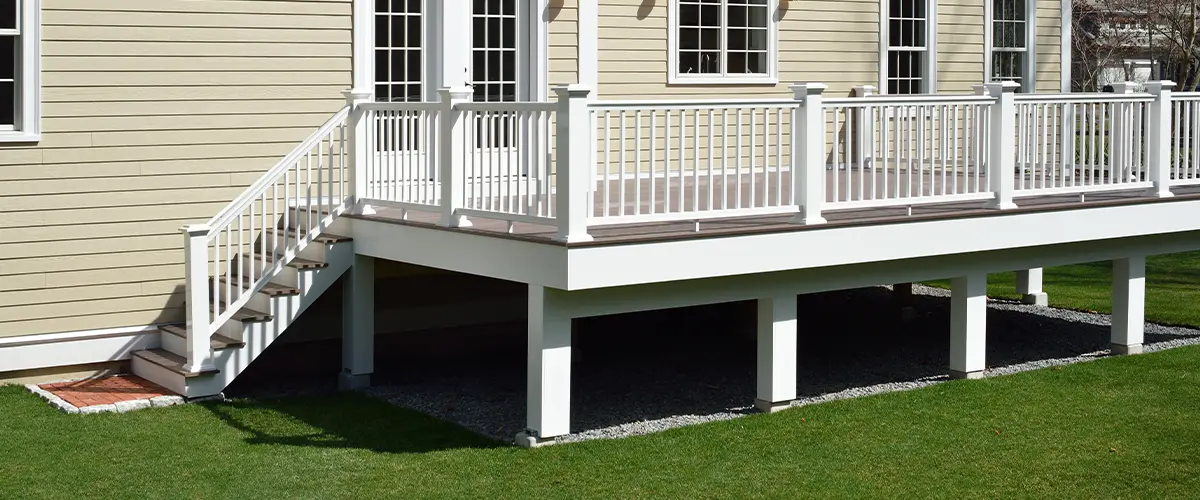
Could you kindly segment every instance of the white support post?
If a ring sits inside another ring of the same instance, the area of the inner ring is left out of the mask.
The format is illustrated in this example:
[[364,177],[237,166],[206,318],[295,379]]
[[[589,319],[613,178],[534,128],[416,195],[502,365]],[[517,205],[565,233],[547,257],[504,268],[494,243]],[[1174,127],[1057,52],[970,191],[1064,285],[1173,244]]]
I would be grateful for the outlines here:
[[797,387],[797,299],[795,295],[785,294],[758,299],[757,328],[757,396],[755,405],[760,411],[773,412],[788,408],[792,401],[796,399]]
[[1173,110],[1172,93],[1175,83],[1170,81],[1155,81],[1145,83],[1146,90],[1156,98],[1150,105],[1147,135],[1147,146],[1148,150],[1147,159],[1149,180],[1154,183],[1149,192],[1150,196],[1162,198],[1174,196],[1170,189],[1170,177],[1173,158],[1171,147],[1171,126]]
[[1016,272],[1016,292],[1021,295],[1021,300],[1025,303],[1044,307],[1048,306],[1048,296],[1043,290],[1043,268],[1033,268],[1026,270],[1020,270]]
[[571,370],[571,316],[564,306],[562,298],[565,292],[536,285],[529,285],[528,309],[527,430],[517,435],[516,440],[517,444],[524,447],[533,447],[552,441],[554,437],[569,434]]
[[[856,123],[854,123],[855,141],[855,165],[873,171],[873,166],[867,163],[873,159],[868,157],[868,147],[872,140],[872,133],[869,125],[874,123],[874,107],[865,106],[856,110]],[[853,97],[870,97],[876,95],[877,87],[870,85],[853,86]]]
[[426,3],[436,6],[436,38],[434,50],[436,62],[436,88],[460,88],[470,86],[472,82],[470,71],[472,48],[471,28],[473,21],[473,10],[468,2],[435,1]]
[[375,306],[375,258],[356,254],[353,264],[343,277],[342,336],[342,371],[339,376],[339,390],[351,390],[369,387],[374,364]]
[[185,263],[186,328],[187,332],[186,361],[183,370],[190,373],[198,373],[214,369],[211,347],[210,313],[211,309],[208,246],[210,227],[206,224],[184,226],[181,230],[184,235]]
[[439,224],[445,227],[469,227],[473,225],[464,215],[456,213],[464,204],[465,170],[465,147],[468,141],[463,113],[457,106],[471,102],[473,90],[469,87],[439,88],[440,101],[442,105],[440,111],[440,130],[441,138],[439,155],[440,163],[441,215]]
[[1143,351],[1144,331],[1145,279],[1145,256],[1133,256],[1128,258],[1114,260],[1112,264],[1113,269],[1112,280],[1112,312],[1111,349],[1114,354],[1138,354]]
[[371,153],[368,138],[366,112],[361,106],[373,99],[373,92],[352,89],[343,93],[350,109],[346,124],[346,162],[345,169],[347,186],[352,190],[346,196],[345,202],[348,210],[352,213],[367,215],[375,213],[367,201],[370,197],[366,167],[366,161]]
[[558,231],[555,240],[568,243],[585,242],[594,240],[587,232],[588,221],[591,209],[590,194],[594,187],[591,183],[594,175],[594,166],[591,162],[593,149],[590,113],[588,107],[589,88],[581,85],[562,85],[554,88],[558,99],[556,122],[555,179],[555,202]]
[[985,368],[986,356],[986,330],[987,296],[986,273],[977,272],[965,276],[954,278],[952,282],[952,297],[950,357],[950,374],[952,378],[981,378]]
[[1016,169],[1016,109],[1014,95],[1021,85],[1010,81],[984,84],[987,94],[996,98],[989,111],[989,153],[987,157],[987,171],[990,189],[996,197],[988,203],[987,207],[1000,210],[1016,208],[1013,198]]
[[793,84],[790,87],[799,106],[796,114],[792,121],[791,164],[791,175],[796,201],[799,211],[790,221],[796,224],[821,224],[827,221],[822,215],[822,208],[826,198],[825,163],[825,119],[822,101],[822,93],[827,89],[826,85],[820,83]]

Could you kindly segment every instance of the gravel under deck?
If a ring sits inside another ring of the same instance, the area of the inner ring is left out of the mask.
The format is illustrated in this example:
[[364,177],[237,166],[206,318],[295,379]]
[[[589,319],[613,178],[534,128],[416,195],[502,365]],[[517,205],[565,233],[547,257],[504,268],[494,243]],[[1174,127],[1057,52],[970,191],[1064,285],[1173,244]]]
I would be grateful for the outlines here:
[[[590,319],[578,325],[581,362],[573,365],[571,427],[576,432],[559,440],[565,442],[644,434],[697,423],[734,418],[750,413],[755,390],[755,357],[753,307],[726,305]],[[798,405],[927,386],[947,380],[949,340],[949,291],[916,285],[914,291],[915,318],[901,323],[889,290],[883,287],[798,297],[801,326],[799,344]],[[470,362],[452,362],[401,370],[369,390],[370,394],[459,424],[481,434],[508,441],[523,428],[525,411],[525,366],[523,342],[518,349],[502,348]],[[987,344],[988,376],[1089,360],[1108,354],[1109,316],[990,300]],[[1200,330],[1146,324],[1147,352],[1200,342]]]

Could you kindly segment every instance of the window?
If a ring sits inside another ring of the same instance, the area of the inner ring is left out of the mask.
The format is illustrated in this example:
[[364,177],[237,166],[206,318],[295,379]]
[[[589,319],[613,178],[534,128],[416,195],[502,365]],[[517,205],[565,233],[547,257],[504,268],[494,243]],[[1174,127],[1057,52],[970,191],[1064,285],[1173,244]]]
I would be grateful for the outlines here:
[[936,25],[934,17],[926,0],[886,0],[887,21],[885,29],[886,51],[886,65],[882,68],[884,76],[884,88],[887,94],[916,94],[934,91],[932,63],[934,56],[930,47],[934,46],[931,27]]
[[772,16],[774,0],[673,0],[671,16],[670,55],[671,83],[774,83],[777,79],[775,67],[777,59],[775,45],[777,25]]
[[1028,65],[1030,60],[1028,46],[1029,24],[1026,0],[992,0],[991,19],[989,77],[990,81],[1010,81],[1021,84],[1024,89],[1030,69]]
[[39,0],[0,0],[0,142],[32,142],[40,139],[39,107],[40,103],[40,4]]
[[473,13],[472,54],[472,77],[475,101],[495,102],[500,101],[510,102],[518,100],[517,90],[518,60],[517,0],[474,0]]
[[423,62],[422,39],[422,0],[375,0],[376,9],[375,20],[375,64],[376,100],[386,102],[419,102],[423,100],[422,77]]

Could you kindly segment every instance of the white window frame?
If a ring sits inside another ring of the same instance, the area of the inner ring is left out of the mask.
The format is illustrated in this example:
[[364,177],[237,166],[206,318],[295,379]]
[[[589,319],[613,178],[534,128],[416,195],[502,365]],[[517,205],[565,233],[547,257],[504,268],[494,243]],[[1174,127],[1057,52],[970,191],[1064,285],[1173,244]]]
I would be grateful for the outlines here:
[[778,41],[779,29],[778,0],[767,0],[768,19],[767,30],[767,72],[761,75],[731,74],[725,72],[726,54],[728,49],[727,36],[727,3],[722,3],[721,47],[723,75],[712,74],[694,75],[680,73],[678,68],[679,50],[678,40],[680,7],[679,0],[670,0],[668,16],[669,21],[668,40],[668,84],[722,85],[775,84],[779,83],[778,68]]
[[[937,7],[938,0],[924,0],[926,9],[925,35],[926,55],[923,66],[923,73],[920,94],[929,94],[936,93],[938,84],[937,63],[937,50],[938,46],[937,37],[938,28]],[[879,0],[879,90],[880,94],[888,94],[890,38],[889,33],[889,0]]]
[[[1026,4],[1025,21],[1025,58],[1023,62],[1020,92],[1034,92],[1036,87],[1036,28],[1036,12],[1037,4],[1036,0],[1025,0]],[[993,3],[998,0],[987,0],[985,7],[985,48],[984,61],[985,81],[993,82],[992,68],[993,56],[995,51],[993,31],[994,17]]]
[[15,122],[13,126],[0,128],[0,143],[23,142],[36,142],[41,140],[40,79],[40,59],[41,25],[40,20],[41,0],[17,0],[17,30],[0,30],[1,34],[19,37],[20,51],[14,62],[18,65],[14,74],[18,82],[14,89],[16,96],[14,104]]

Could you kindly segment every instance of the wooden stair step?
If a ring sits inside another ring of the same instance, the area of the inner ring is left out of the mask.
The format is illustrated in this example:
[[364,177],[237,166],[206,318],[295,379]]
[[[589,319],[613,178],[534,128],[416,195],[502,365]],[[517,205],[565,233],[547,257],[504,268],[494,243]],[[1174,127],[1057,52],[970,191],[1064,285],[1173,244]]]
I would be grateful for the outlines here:
[[[293,295],[297,295],[301,292],[298,288],[274,282],[267,282],[259,292],[272,297]],[[239,280],[235,277],[221,276],[220,283],[231,282],[235,285],[239,285],[244,288],[248,287],[252,284],[247,276]]]
[[[218,350],[229,348],[240,348],[245,346],[245,342],[214,333],[210,339],[211,349]],[[186,328],[173,325],[160,327],[160,331],[186,339],[187,335]]]
[[[242,322],[263,322],[270,321],[274,318],[272,314],[255,310],[248,307],[244,306],[234,313],[230,319]],[[228,304],[222,301],[221,305],[224,310],[227,310]],[[216,313],[210,303],[210,312]],[[183,306],[186,308],[186,301]]]
[[[323,232],[315,237],[315,241],[322,243],[339,243],[352,241],[352,238],[325,232]],[[290,234],[294,237],[302,237],[308,233],[303,231],[298,231],[293,228],[289,229],[268,229],[267,231],[276,234],[286,232]]]
[[[326,267],[328,264],[324,262],[300,258],[294,258],[285,265],[298,269],[314,269]],[[257,254],[252,257],[256,260],[261,260],[268,264],[272,264],[277,260],[279,256],[272,254],[261,255]],[[251,258],[250,254],[244,254],[243,257],[248,259]]]
[[188,378],[218,373],[220,371],[214,368],[195,373],[185,371],[183,366],[187,363],[185,358],[174,354],[164,349],[150,349],[146,350],[133,351],[132,355],[168,370]]

